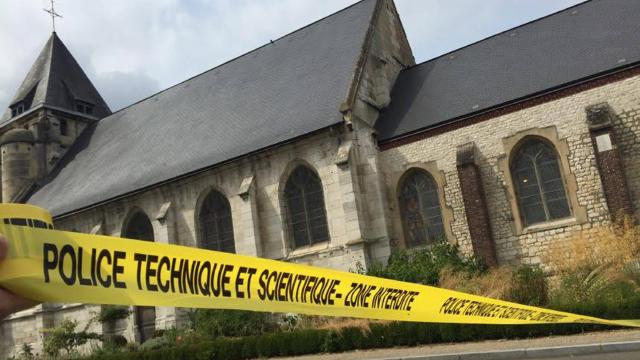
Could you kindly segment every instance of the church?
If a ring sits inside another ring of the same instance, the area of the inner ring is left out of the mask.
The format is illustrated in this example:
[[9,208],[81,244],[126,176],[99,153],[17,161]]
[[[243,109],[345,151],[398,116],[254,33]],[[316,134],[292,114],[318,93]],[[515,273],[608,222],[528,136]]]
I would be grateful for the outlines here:
[[[393,248],[419,249],[446,240],[491,266],[543,262],[541,255],[550,245],[577,233],[627,217],[640,217],[640,2],[623,0],[591,0],[490,37],[417,65],[393,0],[364,0],[118,111],[113,113],[58,35],[53,32],[0,119],[1,201],[32,204],[50,209],[57,229],[191,246],[344,270],[386,261]],[[87,304],[46,304],[13,315],[0,323],[0,357],[15,354],[25,342],[41,353],[42,329],[56,326],[64,317],[86,321],[101,307]],[[185,310],[166,307],[140,307],[110,331],[140,343],[151,337],[155,330],[181,326]]]

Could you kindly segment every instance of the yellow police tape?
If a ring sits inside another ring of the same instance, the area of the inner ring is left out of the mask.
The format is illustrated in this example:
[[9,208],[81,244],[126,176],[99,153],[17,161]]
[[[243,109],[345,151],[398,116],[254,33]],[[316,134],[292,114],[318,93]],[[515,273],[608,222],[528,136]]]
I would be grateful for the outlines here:
[[601,324],[640,327],[640,320],[607,320],[513,303],[439,288],[272,260],[180,246],[53,230],[51,216],[45,210],[28,205],[0,204],[0,231],[10,242],[8,258],[0,263],[0,286],[27,297],[46,302],[75,302],[105,304],[235,309],[405,321],[484,324],[597,323]]

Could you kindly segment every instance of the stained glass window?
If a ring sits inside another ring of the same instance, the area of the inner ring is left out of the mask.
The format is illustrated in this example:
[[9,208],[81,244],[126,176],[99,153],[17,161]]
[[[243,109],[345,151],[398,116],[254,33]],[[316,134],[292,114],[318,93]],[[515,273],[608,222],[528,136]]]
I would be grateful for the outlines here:
[[404,227],[405,235],[405,240],[407,247],[412,247],[428,245],[438,240],[445,238],[445,233],[442,218],[437,185],[432,176],[425,171],[414,169],[407,174],[401,183],[399,197],[401,216]]
[[563,179],[561,173],[558,156],[554,148],[548,142],[538,139],[529,139],[522,144],[514,155],[511,162],[511,172],[516,193],[522,220],[525,226],[546,221],[568,217],[572,214],[568,203]]
[[286,181],[284,192],[284,197],[287,208],[288,221],[295,247],[300,247],[330,240],[327,223],[323,191],[320,179],[315,172],[305,166],[297,166]]
[[231,211],[229,202],[225,196],[219,192],[215,191],[211,191],[204,200],[199,214],[200,246],[207,249],[227,252],[230,253],[235,253],[235,246]]

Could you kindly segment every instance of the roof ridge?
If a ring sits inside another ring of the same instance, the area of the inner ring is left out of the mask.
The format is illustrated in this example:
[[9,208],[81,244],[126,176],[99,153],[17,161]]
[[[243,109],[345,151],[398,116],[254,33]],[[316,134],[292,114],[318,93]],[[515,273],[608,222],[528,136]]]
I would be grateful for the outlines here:
[[283,39],[327,19],[328,18],[343,12],[362,3],[369,1],[378,1],[376,0],[359,0],[354,3],[337,11],[323,17],[304,26],[283,35],[278,38],[246,52],[217,65],[190,77],[184,80],[159,91],[137,101],[113,112],[106,117],[117,114],[154,97],[165,92],[184,84],[187,82],[192,80],[242,58]]
[[[45,92],[45,97],[41,104],[45,104],[47,101],[46,97],[48,96],[50,83],[51,73],[51,69],[53,57],[53,45],[55,41],[55,33],[53,33],[48,43],[48,47],[46,51],[48,52],[48,57],[49,61],[45,61],[45,63],[42,72],[42,78],[38,81],[43,81],[42,87]],[[34,85],[36,88],[36,92],[40,84],[37,81]]]
[[543,16],[505,30],[499,32],[463,46],[459,48],[455,49],[434,57],[406,68],[402,71],[410,70],[412,69],[447,56],[459,51],[470,47],[491,39],[512,31],[532,24],[543,20],[569,10],[576,7],[582,6],[596,0],[585,0],[581,2],[568,7]]
[[61,43],[64,46],[55,31],[50,35],[51,42],[49,52],[49,61],[47,61],[45,70],[43,73],[43,79],[46,83],[44,85],[45,96],[43,104],[47,104],[52,96],[54,91],[52,88],[53,85],[51,79],[53,75],[50,70],[56,65],[53,64],[56,59],[56,41]]
[[[35,67],[38,61],[42,58],[47,59],[52,57],[52,48],[53,40],[52,36],[50,36],[36,58],[36,62],[32,64],[24,78],[20,84],[14,96],[11,101],[8,105],[10,106],[19,101],[23,100],[24,95],[21,96],[21,90],[24,85],[28,82],[29,76],[32,71],[37,70]],[[50,71],[50,67],[51,61],[45,61],[40,71],[41,74],[45,74],[48,76],[42,76],[43,79],[37,81],[32,85],[31,89],[39,87],[41,81],[45,81],[48,87],[48,80]],[[44,57],[42,56],[44,53]]]

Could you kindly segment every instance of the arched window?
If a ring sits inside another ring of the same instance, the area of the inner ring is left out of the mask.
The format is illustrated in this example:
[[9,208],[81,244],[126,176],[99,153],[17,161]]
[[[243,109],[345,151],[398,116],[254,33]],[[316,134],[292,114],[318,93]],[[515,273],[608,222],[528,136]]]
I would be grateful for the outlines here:
[[314,171],[305,166],[297,166],[290,175],[285,185],[284,194],[284,198],[287,209],[288,221],[295,247],[300,247],[330,240],[327,224],[325,206],[321,181]]
[[[148,217],[141,211],[137,211],[132,215],[131,215],[123,228],[122,235],[123,237],[133,239],[150,241],[154,241],[153,227]],[[134,313],[134,317],[141,343],[152,338],[155,332],[156,325],[155,327],[156,314],[155,307],[145,306],[136,306]]]
[[522,220],[525,226],[533,224],[567,217],[571,215],[560,167],[558,156],[553,146],[546,141],[536,138],[531,138],[526,140],[518,147],[511,160],[510,168],[515,189]]
[[413,169],[405,176],[400,185],[399,198],[401,217],[403,223],[405,236],[405,242],[407,247],[423,246],[445,238],[445,234],[440,205],[437,183],[430,174],[423,170]]
[[150,241],[154,241],[154,237],[153,230],[151,223],[149,219],[144,213],[140,211],[136,211],[133,215],[131,215],[126,224],[123,231],[123,237],[133,239]]
[[200,247],[212,250],[228,252],[229,253],[235,253],[235,249],[233,228],[230,204],[226,197],[218,191],[211,191],[203,201],[200,210],[198,217],[199,235],[199,243]]

